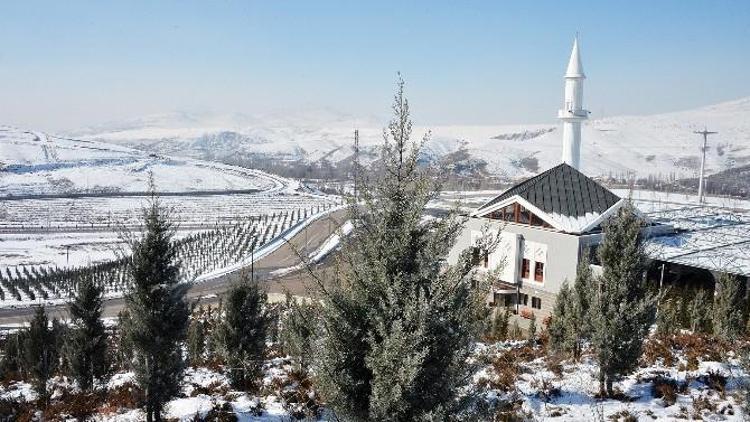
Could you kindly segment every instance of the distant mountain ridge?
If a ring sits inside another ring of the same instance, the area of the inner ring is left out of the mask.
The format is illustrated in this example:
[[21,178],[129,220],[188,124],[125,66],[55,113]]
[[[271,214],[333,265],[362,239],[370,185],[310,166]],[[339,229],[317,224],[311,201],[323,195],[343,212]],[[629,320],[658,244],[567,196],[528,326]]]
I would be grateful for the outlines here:
[[[334,167],[351,161],[353,150],[353,129],[359,128],[362,150],[372,155],[382,140],[382,128],[388,122],[370,118],[360,118],[328,109],[270,115],[169,113],[89,128],[71,133],[86,140],[114,143],[151,152],[230,162],[245,161],[252,162],[269,161]],[[594,176],[654,176],[695,177],[700,161],[700,138],[692,132],[707,127],[720,133],[712,139],[707,155],[707,171],[713,173],[750,164],[750,97],[691,110],[643,116],[622,116],[592,119],[583,125],[582,165],[584,173]],[[446,160],[464,175],[476,169],[484,174],[505,178],[525,177],[559,163],[561,152],[561,133],[556,122],[548,124],[481,126],[462,125],[425,127],[415,126],[413,138],[417,139],[429,129],[433,139],[426,145],[424,159],[430,161]]]

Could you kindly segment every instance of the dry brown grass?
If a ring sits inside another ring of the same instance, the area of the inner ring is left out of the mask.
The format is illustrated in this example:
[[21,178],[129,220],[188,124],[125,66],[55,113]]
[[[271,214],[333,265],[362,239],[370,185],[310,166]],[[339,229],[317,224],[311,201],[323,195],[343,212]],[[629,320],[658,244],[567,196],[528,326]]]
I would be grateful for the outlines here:
[[670,406],[675,404],[677,399],[677,394],[686,394],[688,391],[688,383],[681,383],[671,378],[659,375],[652,380],[653,385],[652,388],[652,393],[654,397],[663,399],[665,407]]
[[112,413],[117,412],[121,409],[134,409],[139,407],[143,404],[145,397],[143,390],[140,387],[133,383],[125,383],[117,387],[108,391],[104,400],[104,403],[99,410],[103,413]]

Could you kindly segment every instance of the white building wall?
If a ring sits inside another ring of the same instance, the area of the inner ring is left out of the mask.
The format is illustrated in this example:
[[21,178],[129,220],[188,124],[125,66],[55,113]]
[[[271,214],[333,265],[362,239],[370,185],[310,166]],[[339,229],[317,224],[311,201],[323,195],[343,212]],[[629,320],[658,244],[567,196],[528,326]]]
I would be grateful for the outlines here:
[[[461,251],[474,246],[484,229],[496,232],[502,230],[500,246],[489,256],[488,265],[492,270],[505,260],[505,265],[500,273],[503,282],[518,283],[522,286],[549,293],[557,294],[566,278],[571,285],[574,281],[577,269],[580,237],[538,227],[527,226],[482,218],[470,218],[458,238],[447,259],[449,264],[455,264]],[[544,281],[541,283],[534,281],[534,262],[541,262],[545,264]],[[525,257],[531,261],[528,279],[521,279],[521,260]]]

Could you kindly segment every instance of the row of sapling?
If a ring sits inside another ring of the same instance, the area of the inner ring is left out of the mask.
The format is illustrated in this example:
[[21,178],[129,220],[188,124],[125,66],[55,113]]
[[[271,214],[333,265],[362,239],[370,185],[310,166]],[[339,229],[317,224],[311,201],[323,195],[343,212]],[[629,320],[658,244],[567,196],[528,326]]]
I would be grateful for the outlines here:
[[[144,235],[132,241],[132,256],[128,270],[132,286],[126,297],[126,307],[120,314],[116,338],[109,338],[102,320],[103,285],[88,278],[82,280],[70,305],[70,326],[66,327],[55,319],[50,325],[44,307],[38,307],[28,329],[19,331],[6,339],[0,369],[7,375],[14,374],[31,381],[41,400],[40,405],[49,404],[48,380],[57,373],[71,376],[83,392],[91,391],[116,367],[134,372],[145,399],[146,420],[161,420],[164,404],[178,393],[186,364],[183,350],[188,330],[188,318],[192,307],[185,298],[187,285],[179,282],[179,264],[168,211],[161,206],[157,197],[153,195],[144,213]],[[266,307],[266,295],[257,284],[245,279],[230,289],[223,312],[218,316],[219,324],[211,330],[211,341],[219,351],[234,386],[241,389],[256,387],[265,349],[266,330],[270,322]],[[188,349],[198,347],[188,344]]]
[[[231,225],[193,234],[174,241],[177,259],[181,262],[181,281],[191,280],[203,273],[232,264],[250,255],[252,251],[278,235],[281,231],[313,213],[306,208],[243,219]],[[25,266],[9,267],[0,273],[0,301],[12,298],[19,301],[25,300],[47,299],[51,297],[71,297],[75,295],[79,285],[85,280],[90,279],[104,287],[107,292],[124,292],[130,289],[130,278],[128,272],[130,261],[129,257],[87,266],[68,268]]]

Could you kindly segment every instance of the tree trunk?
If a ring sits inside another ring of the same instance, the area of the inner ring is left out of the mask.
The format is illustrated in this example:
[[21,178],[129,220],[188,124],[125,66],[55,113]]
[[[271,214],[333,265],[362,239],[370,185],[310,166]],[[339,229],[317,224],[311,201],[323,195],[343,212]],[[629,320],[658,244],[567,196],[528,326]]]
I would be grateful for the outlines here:
[[149,422],[153,422],[152,415],[151,405],[149,401],[147,401],[146,408],[146,421]]
[[614,396],[613,385],[613,381],[611,377],[607,377],[607,381],[606,383],[607,389],[607,393],[608,397],[612,397]]
[[599,375],[599,394],[601,398],[606,397],[605,382],[605,376],[603,368],[600,368]]

